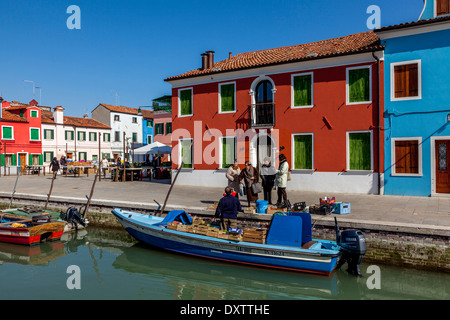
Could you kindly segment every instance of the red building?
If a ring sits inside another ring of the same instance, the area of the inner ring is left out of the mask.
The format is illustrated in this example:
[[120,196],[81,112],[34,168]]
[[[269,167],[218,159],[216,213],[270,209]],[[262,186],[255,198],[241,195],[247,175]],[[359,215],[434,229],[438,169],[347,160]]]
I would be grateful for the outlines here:
[[[41,130],[41,111],[36,105],[24,104],[17,102],[9,102],[3,101],[0,97],[1,103],[0,123],[1,153],[1,158],[2,174],[4,171],[4,167],[10,167],[30,165],[42,165],[43,161],[42,153]],[[11,171],[11,173],[16,173],[15,167]]]
[[[333,192],[378,193],[383,170],[382,151],[383,147],[382,120],[383,107],[382,103],[383,87],[379,82],[383,79],[383,49],[375,32],[369,31],[343,37],[299,45],[237,54],[219,62],[214,62],[214,51],[208,51],[202,55],[202,67],[164,80],[172,85],[172,117],[173,129],[172,138],[174,169],[179,165],[182,154],[186,162],[176,183],[191,185],[226,186],[224,170],[237,158],[241,166],[247,159],[258,169],[267,155],[277,167],[279,154],[284,153],[288,159],[292,180],[288,182],[288,190],[303,190]],[[190,154],[185,155],[193,140],[193,147]]]

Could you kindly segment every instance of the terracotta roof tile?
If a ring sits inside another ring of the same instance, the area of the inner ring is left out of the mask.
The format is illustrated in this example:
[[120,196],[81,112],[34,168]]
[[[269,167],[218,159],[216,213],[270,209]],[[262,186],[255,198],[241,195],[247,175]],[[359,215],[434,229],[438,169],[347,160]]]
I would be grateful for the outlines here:
[[153,113],[153,111],[142,109],[141,110],[142,114],[145,119],[152,119],[154,118]]
[[0,121],[17,122],[27,122],[27,120],[25,118],[21,117],[18,115],[8,111],[8,110],[3,109],[2,112],[2,116],[0,119]]
[[303,61],[365,52],[384,49],[380,44],[378,36],[372,31],[368,31],[337,38],[325,40],[304,44],[249,52],[238,54],[222,61],[216,62],[210,69],[197,69],[175,76],[170,77],[164,80],[168,81],[211,74],[265,66]]
[[120,113],[133,114],[137,115],[138,113],[138,109],[134,108],[127,107],[123,106],[118,106],[101,103],[99,104],[103,106],[106,108],[111,111]]
[[[64,116],[63,121],[64,121],[64,125],[67,125],[79,127],[94,128],[105,129],[111,129],[110,127],[96,120],[89,118],[84,118]],[[41,121],[42,123],[51,124],[55,124],[54,120],[53,115],[51,112],[43,111],[41,113]]]
[[380,32],[394,30],[406,28],[411,27],[419,26],[436,23],[450,21],[450,16],[443,16],[441,17],[433,18],[431,19],[421,20],[394,25],[383,27],[380,28],[375,30],[375,32]]

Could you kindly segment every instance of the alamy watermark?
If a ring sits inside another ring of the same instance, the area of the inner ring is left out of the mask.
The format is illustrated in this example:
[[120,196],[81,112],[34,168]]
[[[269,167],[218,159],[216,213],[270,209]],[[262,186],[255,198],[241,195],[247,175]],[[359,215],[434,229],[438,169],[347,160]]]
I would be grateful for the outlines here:
[[371,5],[367,8],[366,12],[367,14],[371,14],[367,20],[366,23],[367,28],[371,30],[380,28],[381,26],[381,10],[379,6],[375,5]]
[[66,25],[69,30],[77,29],[81,29],[81,10],[79,6],[75,5],[71,5],[67,8],[66,13],[68,14],[72,14],[67,18]]
[[75,289],[80,290],[81,288],[81,270],[79,266],[75,265],[71,265],[67,267],[66,273],[70,274],[66,281],[66,285],[69,290],[73,290]]

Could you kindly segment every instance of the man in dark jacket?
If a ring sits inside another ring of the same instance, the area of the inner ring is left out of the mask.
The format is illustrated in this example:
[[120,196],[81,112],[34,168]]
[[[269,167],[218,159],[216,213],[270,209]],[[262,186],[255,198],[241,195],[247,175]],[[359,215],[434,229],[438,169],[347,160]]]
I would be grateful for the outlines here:
[[221,230],[227,230],[230,226],[231,220],[237,219],[238,212],[243,212],[243,209],[239,200],[239,199],[232,195],[232,191],[230,187],[225,187],[225,193],[224,197],[220,200],[215,213],[215,218],[221,218]]

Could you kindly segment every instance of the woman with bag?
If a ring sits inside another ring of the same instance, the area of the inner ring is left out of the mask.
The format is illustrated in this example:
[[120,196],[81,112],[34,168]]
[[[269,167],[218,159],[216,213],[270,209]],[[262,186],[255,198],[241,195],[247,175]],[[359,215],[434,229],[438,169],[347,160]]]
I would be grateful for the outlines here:
[[241,172],[240,168],[239,168],[237,160],[235,158],[233,165],[232,165],[228,168],[226,173],[226,177],[228,180],[228,187],[232,188],[236,193],[236,197],[239,198],[240,187],[239,176]]
[[262,165],[261,172],[261,176],[262,184],[264,195],[264,200],[268,200],[268,204],[272,204],[272,190],[274,186],[275,180],[276,169],[272,166],[271,161],[269,157],[264,158],[264,164]]
[[250,207],[250,202],[258,200],[258,193],[253,191],[252,187],[253,185],[258,183],[259,179],[259,174],[256,168],[255,168],[251,165],[249,161],[245,161],[245,167],[241,172],[239,176],[239,181],[240,181],[244,180],[245,190],[247,195],[248,207]]
[[279,168],[276,172],[276,176],[277,192],[278,197],[277,201],[276,206],[279,207],[282,205],[286,205],[287,201],[287,195],[286,190],[288,177],[289,167],[286,157],[284,154],[280,154],[279,157],[280,163]]

